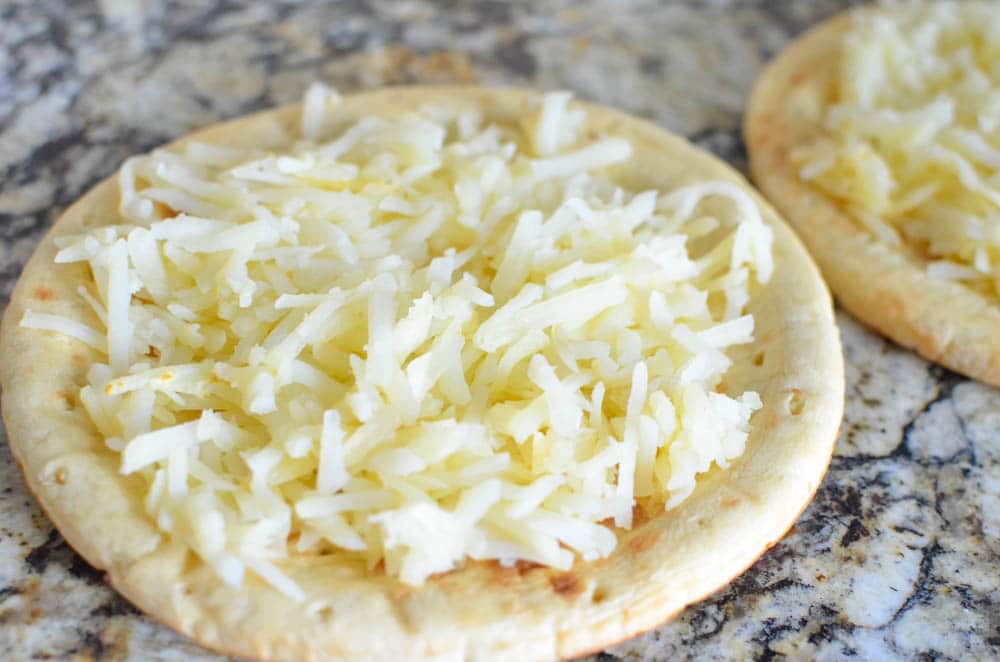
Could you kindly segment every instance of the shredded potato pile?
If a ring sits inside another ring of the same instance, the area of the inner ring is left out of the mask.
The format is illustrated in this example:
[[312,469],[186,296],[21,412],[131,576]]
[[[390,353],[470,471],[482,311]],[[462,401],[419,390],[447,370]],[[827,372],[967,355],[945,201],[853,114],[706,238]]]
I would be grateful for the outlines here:
[[[120,170],[120,223],[58,239],[57,263],[86,262],[94,277],[78,291],[94,313],[94,323],[28,310],[21,325],[74,336],[108,358],[92,366],[79,398],[109,449],[120,454],[122,473],[145,481],[145,507],[166,537],[185,543],[231,585],[239,586],[248,570],[295,600],[306,594],[280,566],[298,554],[349,553],[414,586],[470,559],[526,560],[559,568],[608,555],[617,543],[612,525],[630,528],[637,497],[673,507],[693,491],[696,476],[741,454],[760,398],[752,391],[733,398],[716,390],[729,365],[726,348],[752,340],[753,318],[743,313],[751,283],[770,277],[772,235],[753,199],[735,183],[707,182],[667,192],[628,192],[612,183],[607,169],[631,158],[632,145],[617,137],[583,138],[584,114],[565,93],[552,94],[520,125],[493,125],[473,111],[419,108],[391,118],[367,117],[335,136],[323,135],[324,115],[339,102],[334,91],[315,85],[305,97],[300,140],[280,155],[196,143],[131,159]],[[689,255],[689,243],[700,239],[712,248]]]
[[825,137],[793,154],[803,178],[844,203],[850,214],[881,240],[895,244],[905,240],[929,258],[928,271],[933,277],[962,281],[988,292],[1000,295],[1000,11],[986,4],[931,3],[893,7],[891,12],[860,15],[844,39],[832,105],[824,113]]

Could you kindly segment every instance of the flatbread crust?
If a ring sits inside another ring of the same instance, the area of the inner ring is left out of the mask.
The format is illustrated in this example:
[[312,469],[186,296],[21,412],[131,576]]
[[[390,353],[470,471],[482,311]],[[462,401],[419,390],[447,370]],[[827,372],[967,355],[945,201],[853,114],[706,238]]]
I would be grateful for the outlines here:
[[[659,513],[622,535],[611,557],[592,563],[578,562],[568,573],[544,568],[502,568],[494,563],[473,563],[414,588],[382,575],[368,575],[358,564],[337,556],[305,556],[279,564],[308,594],[305,603],[295,603],[248,574],[242,589],[229,588],[180,544],[162,540],[144,513],[138,483],[118,474],[118,458],[105,447],[74,398],[89,365],[98,356],[82,344],[57,334],[18,328],[26,307],[95,321],[75,293],[86,271],[77,265],[55,266],[53,237],[116,219],[117,183],[108,178],[65,212],[26,266],[3,320],[0,344],[3,413],[13,453],[22,466],[29,485],[68,542],[93,565],[107,572],[108,581],[141,609],[211,649],[263,659],[552,659],[582,655],[648,630],[727,583],[781,537],[809,501],[827,468],[843,408],[843,363],[829,295],[805,249],[769,206],[754,193],[775,233],[775,273],[769,284],[756,290],[748,307],[756,318],[756,342],[738,349],[725,383],[734,392],[757,389],[765,405],[755,416],[746,452],[725,471],[714,470],[702,478],[691,497],[670,513]],[[708,178],[747,182],[720,161],[656,126],[602,107],[587,105],[589,129],[630,138],[637,156],[617,173],[622,184],[636,188],[668,188]],[[346,97],[326,125],[333,130],[367,114],[395,113],[424,103],[480,107],[488,119],[515,121],[540,95],[523,91],[470,88],[413,87],[381,90]],[[193,140],[244,146],[280,147],[296,133],[300,108],[287,107],[206,128],[171,145]]]
[[[788,47],[764,70],[751,95],[744,128],[753,180],[798,232],[814,256],[839,303],[851,313],[886,336],[926,358],[958,372],[1000,386],[1000,301],[959,283],[929,278],[925,258],[905,245],[892,246],[879,241],[857,223],[833,200],[798,177],[798,169],[790,158],[792,148],[812,143],[821,132],[822,113],[829,104],[831,84],[839,63],[839,43],[852,24],[850,13],[842,13],[817,26]],[[884,8],[863,11],[888,11]]]

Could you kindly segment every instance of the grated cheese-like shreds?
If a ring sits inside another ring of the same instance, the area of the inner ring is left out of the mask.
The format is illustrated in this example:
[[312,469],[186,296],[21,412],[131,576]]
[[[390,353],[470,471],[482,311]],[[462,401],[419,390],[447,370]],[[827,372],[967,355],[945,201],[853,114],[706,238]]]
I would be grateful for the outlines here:
[[[87,262],[95,280],[81,291],[99,326],[30,311],[21,324],[78,338],[108,358],[92,367],[79,397],[109,448],[121,454],[121,472],[146,481],[145,509],[166,535],[186,543],[229,584],[240,585],[247,571],[296,601],[306,594],[282,568],[290,555],[339,549],[414,585],[471,559],[526,560],[566,569],[574,560],[606,557],[617,543],[610,523],[629,528],[638,497],[671,507],[690,494],[698,474],[741,455],[759,399],[754,392],[734,398],[715,391],[730,364],[726,347],[752,341],[753,319],[744,313],[750,279],[765,281],[771,273],[771,234],[753,200],[734,184],[713,181],[663,193],[622,191],[609,179],[605,168],[631,158],[632,145],[613,135],[587,142],[578,131],[586,115],[565,93],[551,94],[522,127],[487,123],[475,112],[423,108],[392,118],[367,117],[337,136],[324,135],[323,116],[339,97],[319,86],[305,97],[301,141],[281,155],[196,144],[131,159],[121,169],[120,223],[59,240],[58,263]],[[716,232],[717,247],[702,255],[689,254],[687,241]],[[732,211],[728,224],[718,220],[720,203]]]
[[961,281],[986,293],[1000,294],[1000,69],[1000,13],[989,3],[936,2],[893,6],[889,11],[859,14],[842,43],[840,67],[833,86],[831,104],[823,112],[824,137],[792,153],[802,178],[841,202],[854,219],[881,241],[896,245],[903,240],[928,258],[927,271],[932,278]]

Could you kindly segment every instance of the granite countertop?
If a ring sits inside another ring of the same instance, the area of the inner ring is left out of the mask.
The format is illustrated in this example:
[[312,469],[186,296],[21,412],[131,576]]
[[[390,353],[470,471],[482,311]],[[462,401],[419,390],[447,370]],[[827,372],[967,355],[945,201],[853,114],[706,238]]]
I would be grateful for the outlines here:
[[[217,120],[296,100],[311,80],[320,79],[346,91],[386,84],[417,82],[472,82],[572,89],[579,96],[625,109],[681,133],[742,169],[746,163],[739,127],[745,98],[763,63],[792,37],[847,3],[782,1],[586,2],[413,1],[351,0],[334,4],[115,0],[67,5],[57,0],[5,0],[0,8],[0,298],[5,303],[21,268],[46,229],[69,203],[116,168],[124,158]],[[749,658],[980,659],[1000,656],[1000,392],[929,364],[868,331],[846,314],[838,314],[847,360],[847,410],[830,471],[814,501],[786,537],[730,586],[656,630],[595,656],[600,660]],[[219,659],[136,611],[65,543],[33,501],[4,443],[0,448],[0,649],[10,659]]]

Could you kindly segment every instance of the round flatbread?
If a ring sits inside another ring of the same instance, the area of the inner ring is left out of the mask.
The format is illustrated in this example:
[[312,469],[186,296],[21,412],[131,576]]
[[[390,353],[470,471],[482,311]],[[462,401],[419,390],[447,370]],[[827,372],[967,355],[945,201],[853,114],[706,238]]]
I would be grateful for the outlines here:
[[[754,196],[774,232],[775,272],[766,286],[754,285],[748,311],[756,318],[755,341],[730,353],[735,363],[726,375],[726,388],[733,392],[758,391],[764,407],[755,414],[745,452],[724,471],[717,468],[701,476],[694,493],[680,505],[622,533],[611,557],[593,562],[578,561],[570,571],[470,562],[460,570],[432,577],[418,589],[334,556],[294,558],[279,566],[306,591],[307,600],[298,604],[251,576],[238,589],[227,586],[181,544],[163,539],[143,509],[141,485],[119,474],[119,458],[106,447],[74,398],[96,353],[72,338],[18,327],[26,308],[89,320],[92,315],[75,294],[87,271],[82,265],[54,265],[55,237],[116,220],[117,180],[106,179],[65,212],[26,266],[5,315],[0,340],[4,416],[11,446],[33,492],[69,543],[96,567],[105,571],[111,584],[141,609],[211,649],[261,659],[545,659],[573,657],[600,649],[654,627],[737,576],[785,533],[816,491],[830,459],[843,408],[843,363],[829,295],[813,263],[796,237],[736,172],[705,152],[651,124],[602,107],[587,105],[589,130],[630,139],[636,152],[617,179],[632,190],[667,189],[710,178],[737,182]],[[424,104],[475,107],[491,121],[515,121],[540,95],[520,91],[471,88],[397,88],[347,96],[332,112],[332,124],[345,125],[361,117]],[[172,150],[191,140],[226,145],[280,148],[296,134],[300,107],[286,107],[206,128],[167,147]]]
[[[852,14],[842,13],[815,27],[783,51],[765,70],[754,87],[745,119],[745,137],[749,152],[751,176],[760,188],[797,230],[815,258],[838,302],[855,316],[898,343],[912,349],[924,357],[970,377],[1000,386],[1000,309],[997,299],[958,282],[932,278],[927,270],[929,258],[904,241],[896,246],[879,240],[846,212],[844,207],[800,177],[800,168],[791,157],[794,149],[811,144],[824,134],[823,120],[840,64],[841,43],[852,25]],[[861,10],[865,12],[892,11],[880,8]]]

